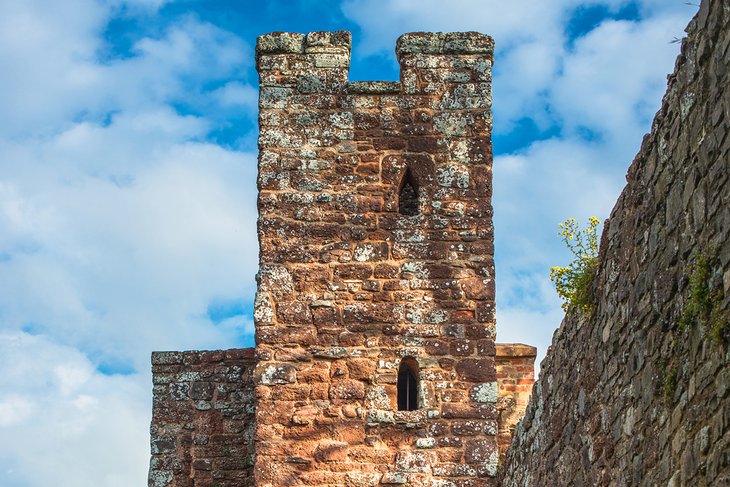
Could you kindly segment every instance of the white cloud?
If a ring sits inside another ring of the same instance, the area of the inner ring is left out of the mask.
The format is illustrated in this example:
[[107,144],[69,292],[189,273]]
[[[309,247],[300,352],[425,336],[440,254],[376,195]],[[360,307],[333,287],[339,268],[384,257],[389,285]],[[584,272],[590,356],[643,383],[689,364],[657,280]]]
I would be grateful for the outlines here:
[[146,37],[134,42],[128,57],[101,59],[111,48],[100,36],[115,8],[93,0],[73,0],[66,2],[37,1],[29,2],[12,0],[0,3],[0,66],[12,66],[12,76],[0,76],[0,102],[4,115],[0,121],[0,132],[18,137],[30,134],[49,134],[70,125],[72,120],[80,118],[96,120],[118,111],[143,110],[171,102],[199,103],[206,82],[242,73],[251,63],[251,49],[237,37],[210,24],[187,17],[169,26],[160,37]]
[[[130,56],[101,62],[96,55],[107,48],[100,35],[109,14],[130,4],[109,6],[80,0],[69,4],[67,12],[56,12],[56,2],[3,3],[1,19],[16,30],[0,35],[0,59],[16,67],[13,76],[2,77],[0,97],[14,101],[0,123],[0,226],[0,326],[6,329],[39,331],[64,344],[79,347],[98,361],[146,370],[151,349],[235,346],[251,330],[243,326],[213,326],[205,311],[214,299],[251,299],[257,252],[255,224],[255,155],[225,149],[204,140],[216,122],[204,116],[180,115],[169,104],[176,101],[210,108],[202,96],[210,82],[238,75],[252,62],[245,44],[233,35],[188,16],[168,26],[159,37],[145,37],[133,44]],[[226,84],[209,96],[221,105],[244,105],[253,112],[252,87],[239,82]]]
[[[251,300],[257,253],[255,222],[255,155],[226,149],[205,140],[217,121],[204,115],[181,115],[172,104],[211,110],[211,101],[255,112],[250,100],[251,86],[224,84],[251,64],[249,49],[239,38],[189,16],[169,25],[159,36],[138,39],[126,57],[100,58],[110,51],[101,35],[110,15],[151,15],[163,2],[101,2],[74,0],[67,2],[1,2],[0,7],[0,65],[13,67],[0,78],[0,249],[0,395],[0,483],[8,487],[36,485],[125,487],[145,484],[149,450],[148,428],[151,410],[149,350],[239,346],[242,336],[252,333],[251,324],[242,316],[227,318],[215,326],[206,314],[209,304],[225,299]],[[100,369],[132,371],[132,375],[105,375]],[[226,88],[212,95],[204,94],[222,83]]]
[[252,86],[241,83],[237,81],[232,81],[227,83],[222,87],[214,91],[212,95],[222,107],[232,108],[236,109],[242,107],[248,109],[256,109],[258,102],[258,90]]
[[33,404],[29,398],[14,393],[6,395],[4,398],[0,398],[0,428],[5,427],[22,422],[33,413]]
[[[165,149],[146,147],[149,154],[142,165],[95,167],[92,159],[104,153],[82,144],[90,152],[76,156],[76,174],[68,174],[62,167],[40,188],[37,182],[21,180],[19,184],[34,188],[23,191],[4,183],[0,220],[15,221],[0,243],[2,252],[13,257],[0,262],[0,268],[7,278],[0,282],[0,305],[7,325],[19,328],[29,322],[35,327],[111,357],[134,357],[135,367],[147,367],[148,351],[139,347],[140,341],[150,347],[167,348],[224,345],[233,346],[242,335],[225,328],[211,328],[205,313],[208,303],[218,297],[246,299],[251,296],[256,262],[255,201],[255,163],[252,156],[231,152],[209,144],[192,142],[171,145]],[[99,139],[112,141],[107,147],[118,148],[113,158],[133,160],[139,146],[126,153],[123,142],[135,137],[100,134]],[[31,170],[31,174],[41,170],[47,161],[39,160]],[[99,131],[115,131],[114,124]]]
[[21,333],[0,333],[0,366],[4,372],[0,378],[0,408],[0,472],[4,486],[51,485],[59,487],[124,487],[144,484],[149,450],[148,429],[150,414],[148,376],[105,376],[94,371],[93,365],[80,353],[72,348],[56,345],[49,338]]
[[670,42],[677,31],[677,26],[686,23],[687,19],[683,16],[676,15],[653,17],[641,22],[619,21],[606,21],[583,37],[577,40],[572,50],[565,58],[561,75],[552,83],[551,104],[553,112],[559,116],[565,131],[570,134],[580,127],[586,127],[608,138],[610,143],[619,143],[634,151],[638,148],[637,137],[645,130],[658,107],[666,86],[666,76],[671,70],[678,48]]

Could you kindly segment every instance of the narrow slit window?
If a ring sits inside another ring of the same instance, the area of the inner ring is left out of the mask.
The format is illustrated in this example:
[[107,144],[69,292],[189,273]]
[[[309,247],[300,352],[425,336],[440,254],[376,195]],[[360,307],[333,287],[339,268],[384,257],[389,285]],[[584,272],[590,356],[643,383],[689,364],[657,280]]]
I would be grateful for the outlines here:
[[402,180],[399,193],[398,206],[400,215],[413,216],[418,214],[419,210],[419,201],[418,186],[409,168],[407,168]]
[[413,411],[418,409],[418,368],[415,360],[410,358],[402,359],[399,369],[397,383],[397,400],[398,410],[403,411]]

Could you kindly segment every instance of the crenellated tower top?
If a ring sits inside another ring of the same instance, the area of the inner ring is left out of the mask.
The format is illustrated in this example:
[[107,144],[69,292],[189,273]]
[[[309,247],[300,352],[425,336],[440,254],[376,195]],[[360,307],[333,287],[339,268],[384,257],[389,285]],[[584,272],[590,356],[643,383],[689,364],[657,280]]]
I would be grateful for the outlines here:
[[[264,75],[267,71],[297,73],[308,79],[318,78],[319,83],[303,82],[299,87],[307,92],[395,93],[399,92],[413,93],[417,86],[408,74],[417,69],[467,68],[469,63],[454,62],[456,58],[464,56],[478,56],[479,64],[473,68],[489,73],[493,60],[493,39],[486,35],[474,32],[440,33],[418,32],[404,34],[397,40],[396,54],[405,77],[401,76],[401,82],[372,81],[366,82],[347,82],[352,44],[351,34],[346,31],[324,31],[305,34],[285,32],[271,33],[258,37],[256,47],[256,60],[262,86],[276,86],[290,84],[294,81]],[[330,73],[330,83],[324,78],[313,75],[320,70]]]

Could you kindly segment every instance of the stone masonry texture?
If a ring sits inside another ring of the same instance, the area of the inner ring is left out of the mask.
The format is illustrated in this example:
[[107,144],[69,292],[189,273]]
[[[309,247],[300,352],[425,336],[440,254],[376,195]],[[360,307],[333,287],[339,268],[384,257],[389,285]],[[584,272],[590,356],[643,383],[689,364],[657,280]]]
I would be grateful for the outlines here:
[[[518,427],[504,465],[504,486],[596,485],[730,486],[730,356],[728,349],[730,298],[730,3],[723,0],[704,0],[691,23],[661,108],[627,175],[628,183],[604,227],[599,257],[601,266],[594,282],[597,301],[594,315],[588,319],[569,313],[555,334],[526,413]],[[700,302],[710,314],[687,322],[688,313]],[[693,269],[701,282],[692,282]]]
[[254,358],[253,349],[198,352],[155,352],[152,357],[153,371],[153,416],[151,430],[151,460],[148,485],[152,487],[243,486],[252,485],[254,418],[253,384]]
[[522,344],[496,344],[496,371],[498,386],[498,401],[497,406],[499,417],[499,422],[498,442],[501,460],[509,444],[517,424],[525,412],[531,393],[534,380],[534,364],[537,352],[535,347]]
[[[258,189],[260,263],[255,304],[256,348],[213,352],[154,352],[151,486],[372,486],[376,485],[495,486],[499,454],[526,405],[533,378],[534,348],[524,345],[495,345],[493,232],[491,198],[491,94],[492,38],[478,33],[410,33],[399,38],[396,50],[401,67],[400,82],[348,82],[351,34],[342,32],[274,33],[259,37],[255,56],[260,77]],[[398,411],[397,384],[400,365],[407,363],[417,378],[417,409]]]
[[[260,76],[259,199],[260,266],[255,311],[256,335],[256,485],[363,486],[385,484],[428,485],[496,485],[498,424],[495,352],[493,232],[491,198],[491,92],[492,38],[476,33],[412,33],[399,38],[396,50],[401,67],[401,82],[348,82],[351,36],[346,32],[319,32],[306,34],[274,33],[257,39],[257,64]],[[407,358],[418,364],[418,410],[398,412],[396,385],[400,363]],[[401,191],[407,184],[418,200],[407,214],[401,213]]]

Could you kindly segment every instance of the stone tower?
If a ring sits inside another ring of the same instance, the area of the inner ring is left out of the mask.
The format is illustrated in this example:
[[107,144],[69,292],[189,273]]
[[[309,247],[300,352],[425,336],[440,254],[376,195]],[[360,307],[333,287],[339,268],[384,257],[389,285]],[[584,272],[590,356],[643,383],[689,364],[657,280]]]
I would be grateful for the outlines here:
[[493,231],[491,199],[491,94],[492,38],[478,33],[410,33],[399,38],[396,50],[401,69],[401,82],[348,82],[351,34],[341,32],[273,33],[257,39],[257,67],[260,75],[259,198],[260,267],[255,311],[257,360],[254,376],[256,400],[256,486],[300,485],[327,486],[392,484],[425,485],[491,485],[498,461],[495,350]]
[[320,32],[307,34],[275,33],[257,39],[257,65],[260,76],[259,199],[260,268],[255,306],[256,349],[152,353],[153,405],[149,487],[337,486],[420,485],[447,487],[496,485],[496,465],[529,398],[536,348],[518,344],[495,345],[493,236],[491,198],[491,92],[492,38],[476,33],[416,33],[403,35],[396,46],[402,74],[399,82],[348,82],[351,36],[346,32]]

